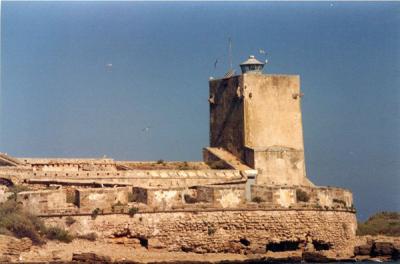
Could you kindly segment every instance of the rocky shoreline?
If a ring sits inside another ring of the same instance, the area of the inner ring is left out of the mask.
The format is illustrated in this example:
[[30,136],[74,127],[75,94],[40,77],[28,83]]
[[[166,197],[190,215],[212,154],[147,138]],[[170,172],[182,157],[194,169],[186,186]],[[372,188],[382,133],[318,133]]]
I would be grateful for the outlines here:
[[355,260],[370,260],[374,261],[378,259],[386,261],[394,260],[398,260],[400,255],[400,237],[376,236],[357,236],[357,242],[354,250]]
[[107,244],[101,241],[90,241],[78,239],[70,243],[65,243],[50,241],[43,245],[33,245],[29,238],[18,239],[10,236],[0,235],[0,263],[76,263],[80,262],[97,263],[200,263],[226,264],[229,263],[265,263],[273,262],[277,263],[288,262],[343,262],[372,261],[377,262],[398,260],[400,249],[400,237],[376,236],[358,236],[354,242],[354,248],[353,255],[349,250],[348,257],[340,256],[329,256],[323,251],[302,251],[270,252],[263,254],[253,254],[244,252],[244,254],[212,253],[202,254],[179,252],[169,252],[158,250],[134,249],[131,247],[121,244]]

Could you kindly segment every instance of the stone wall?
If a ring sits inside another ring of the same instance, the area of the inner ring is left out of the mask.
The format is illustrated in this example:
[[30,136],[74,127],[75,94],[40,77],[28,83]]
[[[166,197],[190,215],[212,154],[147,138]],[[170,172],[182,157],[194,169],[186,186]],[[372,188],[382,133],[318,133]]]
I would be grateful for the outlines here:
[[303,150],[298,150],[290,148],[273,146],[265,149],[261,148],[254,149],[246,148],[245,151],[246,162],[251,166],[258,169],[258,176],[256,179],[257,184],[280,185],[286,184],[289,185],[314,186],[305,176],[305,162]]
[[61,226],[68,229],[73,233],[81,234],[95,232],[101,237],[107,239],[111,242],[120,243],[123,236],[125,243],[139,241],[143,247],[164,249],[171,251],[190,251],[200,253],[212,252],[253,253],[265,253],[266,251],[303,250],[307,247],[313,246],[322,252],[340,252],[345,255],[348,248],[352,251],[351,245],[355,237],[356,223],[355,214],[350,212],[302,210],[285,210],[279,211],[273,210],[233,211],[225,210],[202,212],[136,213],[132,218],[127,215],[100,215],[94,219],[89,216],[73,216],[76,221],[72,226],[65,225],[65,217],[56,217],[44,218],[47,224]]
[[165,210],[165,209],[178,208],[184,209],[186,207],[190,209],[197,208],[190,205],[202,204],[201,208],[234,208],[245,203],[245,185],[210,185],[208,186],[197,186],[189,188],[147,188],[133,187],[133,197],[132,202],[145,204],[149,207]]
[[246,180],[239,170],[230,169],[222,170],[140,170],[114,171],[34,171],[30,168],[10,168],[0,167],[0,179],[9,179],[15,184],[19,184],[25,182],[32,184],[47,184],[74,185],[78,186],[82,185],[105,184],[109,186],[118,185],[126,185],[146,187],[172,187],[189,186],[210,184],[242,181]]
[[196,188],[197,194],[196,192],[197,198],[196,196],[198,202],[208,202],[213,203],[213,207],[228,208],[234,208],[244,204],[246,202],[245,187],[244,185],[221,185],[219,186],[200,186]]
[[98,208],[102,210],[112,210],[113,206],[117,205],[121,205],[128,204],[129,200],[128,198],[131,191],[131,188],[98,188],[94,189],[79,189],[75,190],[75,202],[77,207],[82,211],[87,212]]
[[59,159],[51,158],[20,158],[18,159],[27,166],[31,168],[35,171],[50,171],[61,172],[68,171],[70,172],[87,171],[95,170],[100,171],[116,171],[116,162],[112,159],[69,159],[63,158]]
[[184,197],[189,194],[189,188],[145,188],[135,187],[132,189],[133,197],[132,202],[141,203],[153,208],[163,209],[170,209],[177,206],[183,206],[185,202]]
[[179,210],[187,211],[237,209],[288,209],[322,209],[327,210],[336,209],[348,211],[354,211],[351,193],[345,189],[326,187],[314,188],[300,187],[251,185],[251,201],[246,200],[245,185],[241,184],[233,185],[211,185],[173,188],[147,187],[97,188],[73,188],[53,190],[22,192],[17,195],[17,201],[33,213],[40,215],[89,214],[98,207],[103,213],[128,213],[130,208],[135,207],[144,212],[168,211]]
[[239,158],[243,160],[243,150],[245,137],[244,126],[244,105],[238,93],[242,82],[242,76],[235,76],[229,79],[213,80],[209,82],[210,101],[210,147],[223,147]]
[[256,180],[257,184],[282,185],[296,185],[313,186],[306,177],[302,122],[300,80],[299,75],[275,75],[253,74],[244,74],[226,79],[214,80],[210,81],[210,141],[210,146],[224,148],[253,168],[258,170]]
[[348,190],[340,188],[328,187],[281,186],[256,185],[252,185],[251,190],[252,200],[260,203],[271,204],[275,204],[287,208],[297,206],[311,206],[323,208],[348,208],[353,209],[353,202],[352,193]]
[[42,214],[63,213],[68,212],[76,207],[71,203],[67,203],[67,196],[65,190],[47,190],[45,191],[32,191],[22,192],[18,193],[17,198],[17,203],[21,204],[25,209],[34,214]]

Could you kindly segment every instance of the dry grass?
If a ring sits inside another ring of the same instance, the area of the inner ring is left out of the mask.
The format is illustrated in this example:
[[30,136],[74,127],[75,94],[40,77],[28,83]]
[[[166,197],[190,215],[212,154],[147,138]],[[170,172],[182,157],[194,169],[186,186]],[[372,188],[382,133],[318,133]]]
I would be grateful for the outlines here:
[[396,236],[400,236],[400,212],[380,212],[370,217],[368,220],[363,223],[358,223],[357,235],[379,235]]
[[[70,242],[72,239],[64,229],[52,227],[48,228],[46,227],[41,219],[24,210],[15,200],[15,195],[7,201],[0,204],[0,234],[12,235],[18,238],[28,237],[36,244],[42,244],[45,242],[45,238],[58,240],[66,242]],[[14,186],[11,189],[14,194],[27,189],[25,187]]]

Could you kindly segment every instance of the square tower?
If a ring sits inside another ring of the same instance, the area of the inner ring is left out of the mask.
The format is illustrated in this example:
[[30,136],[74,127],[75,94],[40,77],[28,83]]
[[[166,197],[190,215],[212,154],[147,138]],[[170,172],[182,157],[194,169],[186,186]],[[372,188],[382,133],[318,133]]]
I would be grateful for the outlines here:
[[307,186],[312,185],[306,177],[301,109],[300,79],[298,75],[268,75],[257,72],[245,72],[241,75],[223,79],[209,81],[210,95],[210,146],[223,148],[236,156],[249,166],[257,170],[256,184],[277,185],[292,185]]

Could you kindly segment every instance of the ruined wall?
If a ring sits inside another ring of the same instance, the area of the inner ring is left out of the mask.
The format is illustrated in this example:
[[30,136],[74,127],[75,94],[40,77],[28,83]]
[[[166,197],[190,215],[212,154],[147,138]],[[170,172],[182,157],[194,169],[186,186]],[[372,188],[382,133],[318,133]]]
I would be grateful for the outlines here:
[[162,213],[138,213],[131,217],[124,215],[115,215],[99,216],[95,219],[85,216],[74,216],[76,222],[71,226],[65,225],[65,217],[57,217],[45,218],[46,223],[50,225],[60,225],[74,233],[83,234],[91,232],[95,232],[112,242],[120,243],[122,237],[125,242],[139,240],[142,245],[149,248],[165,249],[171,251],[191,251],[199,253],[214,252],[228,252],[241,253],[245,252],[262,253],[269,251],[283,249],[289,244],[294,246],[294,250],[304,250],[306,243],[315,243],[315,245],[322,245],[331,251],[336,251],[350,249],[350,245],[355,236],[356,224],[355,214],[350,212],[293,210],[277,211],[273,210],[227,211],[216,211],[189,213],[178,212]]

